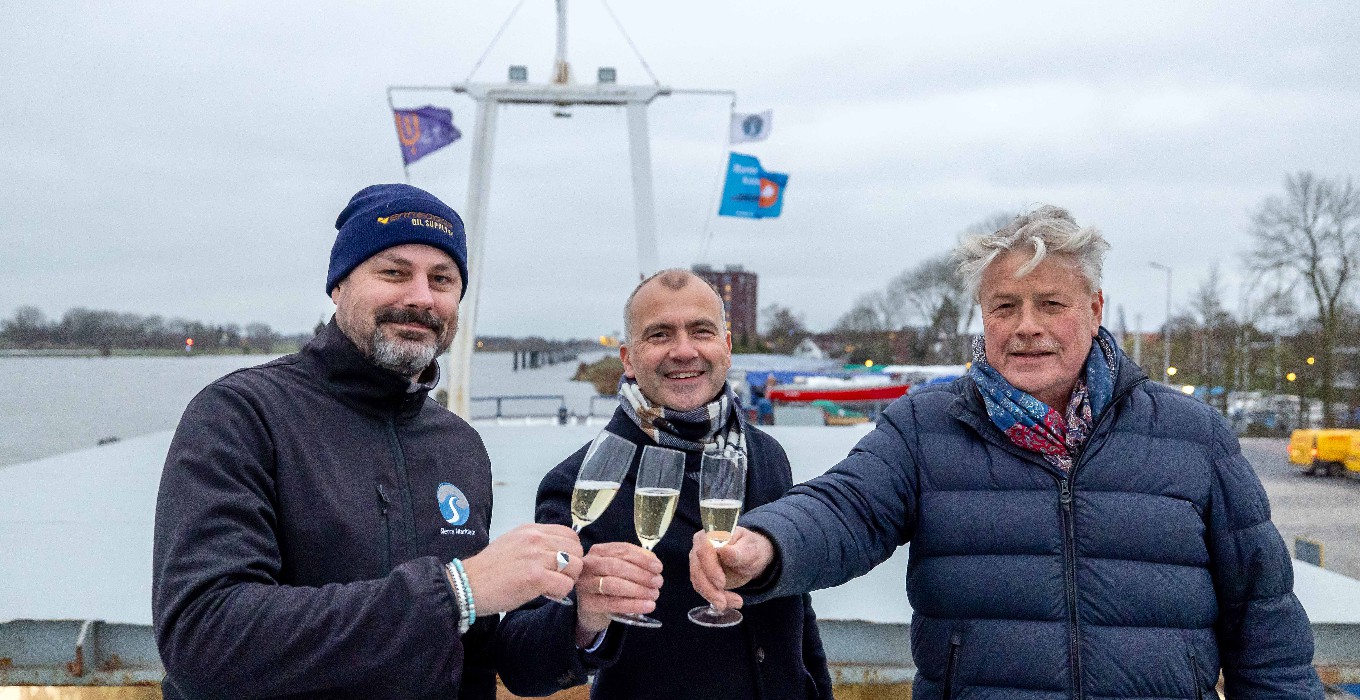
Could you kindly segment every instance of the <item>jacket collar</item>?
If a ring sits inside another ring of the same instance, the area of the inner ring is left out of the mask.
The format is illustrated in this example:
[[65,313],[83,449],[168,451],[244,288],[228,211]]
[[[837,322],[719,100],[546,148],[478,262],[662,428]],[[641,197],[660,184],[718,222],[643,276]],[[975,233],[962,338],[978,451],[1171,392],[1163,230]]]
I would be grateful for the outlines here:
[[[407,377],[373,364],[340,329],[333,317],[323,330],[299,352],[303,358],[319,368],[319,376],[331,391],[335,393],[346,403],[365,412],[386,416],[410,417],[419,412],[433,383],[421,384],[412,392],[412,381]],[[421,376],[422,381],[438,375],[437,365],[433,361]]]

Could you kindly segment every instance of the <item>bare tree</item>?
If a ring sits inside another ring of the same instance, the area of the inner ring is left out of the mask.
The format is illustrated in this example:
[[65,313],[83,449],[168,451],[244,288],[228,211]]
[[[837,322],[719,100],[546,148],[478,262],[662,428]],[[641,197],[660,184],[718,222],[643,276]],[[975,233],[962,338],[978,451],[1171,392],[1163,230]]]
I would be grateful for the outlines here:
[[[926,331],[929,336],[946,348],[961,348],[965,345],[958,342],[959,337],[967,332],[973,321],[976,308],[956,270],[955,263],[948,254],[942,254],[927,259],[891,280],[884,295],[888,307],[896,310],[895,315],[889,318],[898,322],[891,327],[895,330],[910,322]],[[944,359],[963,359],[951,357],[957,353],[949,352]]]
[[49,333],[50,324],[41,310],[33,306],[21,306],[16,311],[13,319],[0,322],[0,339],[21,347],[32,347],[41,343]]
[[892,325],[893,321],[884,312],[891,307],[886,301],[882,292],[871,292],[860,296],[850,310],[841,316],[833,327],[833,331],[839,333],[852,332],[879,332],[895,330],[896,326]]
[[1265,200],[1254,215],[1250,231],[1254,244],[1246,260],[1247,267],[1259,271],[1277,270],[1289,272],[1300,282],[1315,304],[1320,331],[1320,346],[1317,353],[1324,425],[1333,426],[1332,405],[1334,395],[1335,349],[1342,312],[1360,267],[1360,196],[1348,178],[1344,183],[1317,177],[1310,171],[1286,177],[1284,197],[1272,196]]
[[1218,264],[1214,263],[1210,268],[1206,277],[1192,295],[1190,302],[1190,307],[1202,327],[1216,327],[1231,322],[1231,316],[1227,311],[1223,301],[1224,297],[1223,286]]
[[801,317],[789,308],[776,304],[772,304],[760,309],[761,325],[765,328],[764,337],[773,352],[780,353],[789,353],[805,338],[810,335]]

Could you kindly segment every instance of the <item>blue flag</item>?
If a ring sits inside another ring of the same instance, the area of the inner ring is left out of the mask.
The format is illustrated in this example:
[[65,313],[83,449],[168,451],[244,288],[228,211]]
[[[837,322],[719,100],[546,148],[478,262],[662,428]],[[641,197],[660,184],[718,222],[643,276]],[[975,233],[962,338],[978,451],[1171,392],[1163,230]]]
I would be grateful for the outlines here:
[[461,138],[461,132],[454,126],[451,110],[428,105],[417,109],[393,110],[404,164],[409,165],[430,153]]
[[719,215],[749,218],[777,218],[782,210],[782,197],[788,178],[787,174],[764,171],[756,157],[732,152],[730,155]]

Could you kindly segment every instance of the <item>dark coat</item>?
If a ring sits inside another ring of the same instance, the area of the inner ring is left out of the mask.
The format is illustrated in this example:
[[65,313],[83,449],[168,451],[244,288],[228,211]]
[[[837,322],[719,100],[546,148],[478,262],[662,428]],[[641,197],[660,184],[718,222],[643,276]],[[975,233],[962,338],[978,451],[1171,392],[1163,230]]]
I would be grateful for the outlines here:
[[[587,672],[601,665],[592,695],[596,698],[766,700],[831,698],[831,682],[809,596],[793,595],[743,607],[744,621],[735,627],[717,629],[701,627],[687,620],[687,611],[706,602],[693,591],[689,579],[688,556],[694,533],[700,530],[698,487],[699,452],[686,453],[686,477],[672,525],[654,551],[663,563],[665,581],[654,617],[664,623],[661,629],[638,629],[612,623],[602,649],[588,658],[575,648],[576,609],[540,601],[506,615],[498,634],[501,677],[508,689],[519,695],[545,695],[585,682]],[[749,452],[746,500],[749,507],[773,501],[793,485],[787,456],[775,440],[757,429],[747,426]],[[545,476],[538,491],[536,522],[570,525],[570,496],[587,447],[582,447]],[[636,469],[632,469],[605,514],[580,532],[583,546],[606,541],[636,542],[632,507]],[[618,409],[605,429],[641,446],[656,444]]]
[[918,672],[913,693],[918,700],[1170,698],[1211,699],[1221,667],[1229,699],[1322,698],[1312,663],[1313,642],[1308,620],[1292,589],[1292,567],[1259,481],[1227,425],[1211,408],[1166,386],[1153,383],[1121,352],[1112,403],[1101,416],[1069,475],[1013,444],[988,418],[980,395],[969,377],[895,401],[844,461],[779,501],[745,515],[741,524],[772,536],[783,559],[765,595],[780,596],[833,586],[868,571],[910,540],[906,587],[912,608],[911,647]]
[[[153,567],[153,616],[159,650],[166,669],[164,697],[453,698],[488,700],[496,693],[488,640],[493,619],[459,639],[456,602],[442,565],[452,558],[472,556],[487,544],[492,506],[489,459],[479,436],[469,425],[419,392],[409,394],[410,380],[370,364],[333,323],[297,354],[228,375],[204,389],[187,407],[168,452],[157,502]],[[435,493],[445,481],[463,491],[471,510],[467,520],[456,525],[442,517]]]

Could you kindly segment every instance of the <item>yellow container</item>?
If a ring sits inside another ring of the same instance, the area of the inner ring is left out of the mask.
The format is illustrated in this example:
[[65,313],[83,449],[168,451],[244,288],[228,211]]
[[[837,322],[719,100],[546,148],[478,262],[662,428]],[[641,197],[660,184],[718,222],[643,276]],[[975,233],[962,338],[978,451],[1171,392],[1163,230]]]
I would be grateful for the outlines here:
[[1352,430],[1350,449],[1343,463],[1347,476],[1360,477],[1360,430]]
[[1315,461],[1333,463],[1344,463],[1352,449],[1352,438],[1356,431],[1345,429],[1325,429],[1317,431]]
[[1299,429],[1292,432],[1288,449],[1289,461],[1305,468],[1311,468],[1316,454],[1316,438],[1317,430],[1307,429]]

